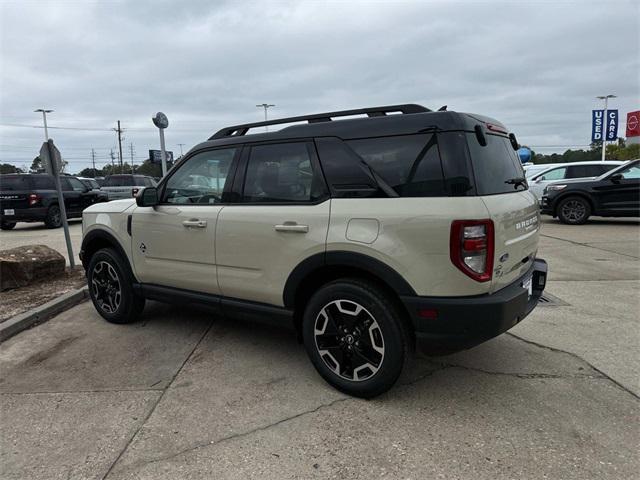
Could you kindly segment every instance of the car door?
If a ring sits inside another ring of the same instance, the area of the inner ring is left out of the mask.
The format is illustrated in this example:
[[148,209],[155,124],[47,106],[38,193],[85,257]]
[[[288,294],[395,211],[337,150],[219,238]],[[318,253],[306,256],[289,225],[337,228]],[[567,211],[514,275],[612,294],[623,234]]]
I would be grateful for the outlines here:
[[60,176],[61,188],[62,188],[67,217],[78,216],[82,210],[82,190],[77,189],[77,185],[75,189],[68,176]]
[[529,190],[536,195],[539,200],[542,196],[545,187],[551,182],[561,180],[565,178],[567,167],[559,167],[548,171],[533,178],[531,182],[529,182]]
[[611,215],[630,216],[640,216],[640,163],[634,162],[623,169],[617,170],[600,181],[594,188],[600,212]]
[[135,207],[131,219],[132,253],[135,272],[140,282],[213,294],[219,294],[216,270],[215,232],[219,213],[223,209],[222,192],[211,188],[192,184],[190,180],[193,175],[201,175],[209,179],[212,184],[224,185],[227,174],[234,166],[240,151],[240,147],[227,147],[195,152],[168,175],[158,188],[159,204],[153,207]]
[[95,203],[96,195],[91,189],[78,179],[73,177],[67,177],[73,191],[79,193],[79,210],[80,212],[89,206]]
[[324,252],[329,221],[330,203],[326,185],[321,172],[313,143],[306,141],[287,142],[263,144],[246,147],[234,181],[233,191],[237,202],[226,206],[220,213],[216,235],[216,245],[218,268],[218,279],[222,295],[228,297],[282,306],[284,286],[289,275],[300,262],[315,254]]

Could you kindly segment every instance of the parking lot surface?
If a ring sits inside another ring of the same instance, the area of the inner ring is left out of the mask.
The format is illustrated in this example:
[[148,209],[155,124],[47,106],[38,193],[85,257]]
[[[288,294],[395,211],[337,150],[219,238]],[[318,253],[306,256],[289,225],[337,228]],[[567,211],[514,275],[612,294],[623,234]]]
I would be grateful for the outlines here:
[[396,388],[369,402],[344,396],[324,383],[308,361],[304,349],[290,332],[216,317],[206,311],[149,303],[140,322],[122,326],[107,324],[87,302],[5,342],[0,350],[0,477],[4,478],[187,479],[302,478],[469,478],[475,479],[530,478],[638,478],[640,442],[640,355],[640,225],[637,221],[596,219],[585,226],[569,227],[544,219],[539,254],[549,262],[551,275],[546,291],[559,299],[561,305],[541,307],[509,333],[468,351],[442,357],[419,356]]
[[[56,250],[64,256],[69,266],[69,261],[63,228],[49,229],[42,222],[27,223],[23,222],[19,222],[13,230],[7,231],[0,231],[0,249],[8,249],[25,245],[34,245],[41,244],[46,245]],[[82,219],[71,219],[69,222],[69,228],[76,265],[80,263],[78,256],[82,239]]]

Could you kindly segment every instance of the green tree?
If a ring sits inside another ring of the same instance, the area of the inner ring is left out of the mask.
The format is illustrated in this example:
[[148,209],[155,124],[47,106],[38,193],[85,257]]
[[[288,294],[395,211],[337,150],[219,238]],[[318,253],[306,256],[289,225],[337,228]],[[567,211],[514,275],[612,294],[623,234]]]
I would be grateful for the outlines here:
[[30,173],[42,173],[45,171],[43,166],[42,159],[38,156],[36,156],[33,160],[32,164],[30,168]]
[[20,173],[24,173],[23,169],[22,169],[11,164],[5,163],[1,164],[0,165],[0,174]]
[[103,171],[100,169],[88,168],[86,168],[82,170],[76,175],[83,177],[93,178],[103,176]]

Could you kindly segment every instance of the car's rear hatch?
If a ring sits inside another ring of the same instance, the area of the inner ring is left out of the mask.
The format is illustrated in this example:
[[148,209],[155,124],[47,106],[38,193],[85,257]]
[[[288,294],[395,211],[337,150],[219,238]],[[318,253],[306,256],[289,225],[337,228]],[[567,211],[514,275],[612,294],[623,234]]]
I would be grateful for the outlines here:
[[535,197],[528,189],[524,176],[523,168],[510,139],[506,135],[505,127],[496,122],[486,129],[483,140],[486,144],[482,145],[475,133],[468,133],[467,138],[474,174],[477,193],[486,206],[494,225],[494,260],[491,290],[495,292],[519,279],[530,267],[537,253],[540,221],[538,203]]
[[28,175],[0,175],[0,211],[5,215],[11,215],[13,214],[4,210],[24,209],[29,207],[29,203],[28,199],[31,192],[31,186]]

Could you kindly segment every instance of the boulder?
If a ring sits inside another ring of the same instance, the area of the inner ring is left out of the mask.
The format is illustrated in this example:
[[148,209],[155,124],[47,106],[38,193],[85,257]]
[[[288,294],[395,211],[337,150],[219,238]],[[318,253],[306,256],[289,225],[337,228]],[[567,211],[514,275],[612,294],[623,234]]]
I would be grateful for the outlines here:
[[6,250],[0,250],[0,291],[26,286],[34,282],[39,280],[61,276],[65,271],[66,260],[60,253],[53,249],[44,245],[28,245]]

